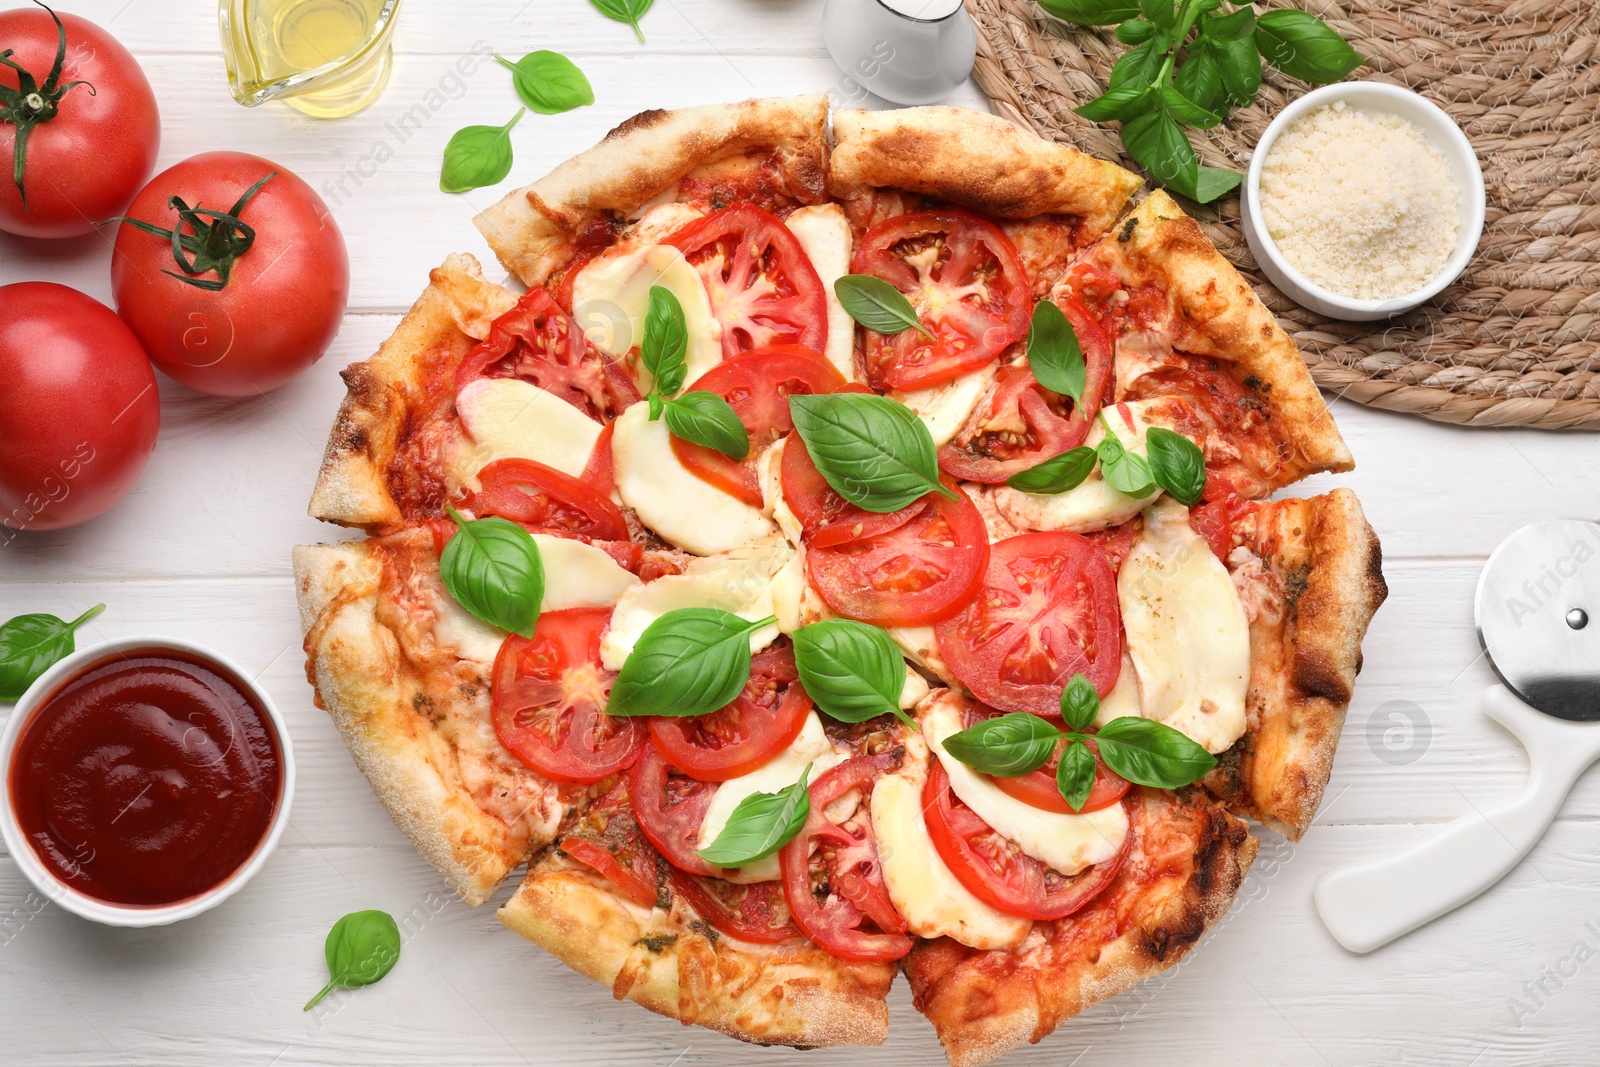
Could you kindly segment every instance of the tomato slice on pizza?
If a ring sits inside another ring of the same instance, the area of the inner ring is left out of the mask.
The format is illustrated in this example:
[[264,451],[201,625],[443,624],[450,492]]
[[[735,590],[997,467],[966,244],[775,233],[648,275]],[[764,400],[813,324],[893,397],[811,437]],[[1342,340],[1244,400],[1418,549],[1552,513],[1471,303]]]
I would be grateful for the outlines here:
[[616,504],[596,485],[530,459],[509,458],[492,461],[477,473],[481,488],[469,497],[469,505],[477,516],[498,515],[534,529],[571,534],[596,540],[628,542],[629,534],[625,518]]
[[700,781],[719,782],[739,777],[767,764],[776,753],[789,746],[802,731],[813,703],[799,682],[792,651],[787,647],[768,649],[754,656],[747,685],[732,703],[713,714],[680,718],[651,716],[648,729],[656,749],[671,766]]

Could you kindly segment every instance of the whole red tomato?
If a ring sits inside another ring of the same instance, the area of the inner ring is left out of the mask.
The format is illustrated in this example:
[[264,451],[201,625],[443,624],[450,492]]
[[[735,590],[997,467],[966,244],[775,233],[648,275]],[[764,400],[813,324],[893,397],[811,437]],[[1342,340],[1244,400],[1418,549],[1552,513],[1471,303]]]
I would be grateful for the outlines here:
[[[10,50],[9,65],[0,65],[0,230],[31,237],[60,238],[93,232],[94,224],[117,215],[131,200],[154,167],[160,138],[159,114],[151,87],[131,54],[104,30],[79,16],[53,13],[40,6],[0,12],[0,51]],[[14,164],[19,152],[24,163],[20,188],[14,180]]]
[[123,497],[136,481],[157,441],[160,404],[154,372],[135,337],[112,311],[79,291],[55,283],[25,282],[0,287],[0,524],[17,529],[50,530],[75,525],[101,514]]
[[[116,236],[112,268],[113,291],[117,308],[158,368],[187,386],[213,395],[246,396],[274,389],[314,363],[329,347],[342,320],[349,289],[348,259],[343,239],[324,202],[305,182],[287,170],[255,155],[214,151],[189,158],[156,176],[134,200]],[[176,226],[185,246],[182,258],[175,256],[170,235]]]

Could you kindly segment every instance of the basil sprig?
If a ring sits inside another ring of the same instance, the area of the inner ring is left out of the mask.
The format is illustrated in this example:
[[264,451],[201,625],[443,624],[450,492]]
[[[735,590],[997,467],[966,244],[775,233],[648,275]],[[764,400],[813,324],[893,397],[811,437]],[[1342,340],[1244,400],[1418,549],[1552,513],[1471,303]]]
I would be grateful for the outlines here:
[[734,700],[749,681],[752,659],[749,636],[776,621],[772,617],[751,621],[724,610],[708,608],[683,608],[664,613],[644,630],[615,680],[609,696],[606,711],[613,716],[655,715],[683,718],[718,711]]
[[1085,743],[1092,739],[1108,768],[1134,784],[1174,790],[1199,780],[1215,766],[1216,759],[1191,738],[1159,721],[1133,716],[1116,717],[1092,734],[1086,732],[1099,710],[1099,698],[1091,682],[1077,673],[1064,689],[1060,703],[1067,731],[1032,713],[1015,712],[986,720],[944,739],[945,752],[981,773],[1003,777],[1022,777],[1043,767],[1063,738],[1067,740],[1056,774],[1058,791],[1074,812],[1082,810],[1094,782],[1094,758]]
[[848,723],[860,723],[885,714],[894,714],[914,730],[917,724],[898,706],[906,678],[904,660],[888,634],[879,628],[848,619],[830,619],[800,627],[792,636],[798,677],[818,709],[833,718]]
[[709,863],[721,867],[739,867],[767,857],[782,848],[804,827],[810,811],[807,781],[813,765],[808,763],[797,782],[775,793],[756,792],[742,799],[730,815],[728,821],[711,844],[698,850],[697,854]]
[[325,957],[330,976],[329,982],[303,1007],[307,1012],[336,987],[353,988],[373,984],[388,974],[396,964],[401,949],[401,939],[396,922],[388,913],[378,910],[364,910],[345,915],[334,924],[325,941]]
[[871,275],[850,274],[839,277],[834,284],[835,294],[844,310],[858,323],[870,330],[889,337],[909,329],[914,329],[931,340],[935,337],[921,322],[913,306],[905,295],[889,282]]
[[1129,450],[1111,429],[1102,411],[1101,420],[1107,429],[1105,435],[1096,447],[1101,464],[1102,476],[1108,485],[1120,492],[1133,497],[1144,497],[1155,489],[1154,477],[1148,462],[1143,456]]
[[886,513],[899,510],[932,491],[955,501],[956,494],[940,482],[937,455],[929,429],[907,406],[886,397],[858,392],[790,396],[789,405],[794,424],[812,461],[829,485],[849,502],[871,512]]
[[1029,367],[1034,377],[1045,389],[1071,398],[1077,408],[1082,408],[1082,393],[1086,383],[1086,368],[1080,343],[1073,328],[1055,303],[1043,299],[1035,307],[1026,341],[1026,351]]
[[49,614],[40,613],[19,615],[0,625],[0,701],[13,702],[19,699],[33,682],[51,666],[74,651],[76,630],[104,610],[106,606],[102,603],[92,607],[70,622]]
[[514,63],[496,53],[494,59],[513,73],[514,86],[519,97],[529,109],[542,114],[558,114],[583,106],[592,105],[595,99],[592,87],[583,72],[567,57],[554,51],[538,50],[529,53]]
[[1249,4],[1226,12],[1217,0],[1039,0],[1046,12],[1078,25],[1116,25],[1117,41],[1132,47],[1114,63],[1105,93],[1075,110],[1095,122],[1123,122],[1122,141],[1128,153],[1166,187],[1204,204],[1230,192],[1243,180],[1240,173],[1201,165],[1182,127],[1211,128],[1224,120],[1231,108],[1251,105],[1261,87],[1263,59],[1290,76],[1314,83],[1338,81],[1364,61],[1353,48],[1323,21],[1297,10],[1273,10],[1257,16]]
[[447,504],[446,511],[459,527],[440,555],[439,572],[448,593],[471,614],[494,627],[531,638],[538,620],[546,582],[539,549],[531,534],[521,526],[498,516],[469,521]]
[[651,422],[665,417],[669,432],[680,439],[712,449],[739,460],[746,459],[750,450],[749,435],[739,416],[724,398],[708,391],[698,390],[673,397],[683,387],[687,371],[687,332],[685,314],[677,297],[666,287],[652,285],[641,348],[641,361],[652,379],[652,388],[647,397]]
[[465,127],[452,135],[444,150],[439,186],[445,193],[458,193],[496,184],[505,179],[512,166],[513,154],[509,139],[510,132],[527,111],[524,106],[504,127],[477,125]]
[[591,0],[592,5],[608,18],[624,23],[632,27],[640,43],[646,43],[640,24],[643,15],[650,10],[654,0]]
[[1145,437],[1148,460],[1127,448],[1114,432],[1103,408],[1098,416],[1107,433],[1095,447],[1083,445],[1057,455],[1008,478],[1007,485],[1025,492],[1040,494],[1059,494],[1078,487],[1099,463],[1104,480],[1115,490],[1133,497],[1144,497],[1159,487],[1190,508],[1201,499],[1206,479],[1203,453],[1188,437],[1163,427],[1149,427]]

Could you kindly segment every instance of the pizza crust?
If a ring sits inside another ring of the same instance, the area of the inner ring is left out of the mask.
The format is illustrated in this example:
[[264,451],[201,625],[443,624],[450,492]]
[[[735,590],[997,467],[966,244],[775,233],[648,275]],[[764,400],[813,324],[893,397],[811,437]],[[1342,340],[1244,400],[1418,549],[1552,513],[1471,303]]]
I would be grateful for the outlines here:
[[999,218],[1025,218],[1040,215],[1080,216],[1090,237],[1106,231],[1144,180],[1113,163],[1093,158],[1067,145],[1049,142],[1005,119],[968,109],[946,106],[929,106],[882,111],[842,110],[833,113],[835,146],[829,162],[829,191],[841,199],[850,199],[879,188],[902,189],[957,203]]
[[953,1067],[977,1067],[1025,1044],[1036,1043],[1090,1005],[1125,991],[1141,980],[1175,965],[1227,911],[1254,857],[1259,842],[1247,832],[1245,824],[1193,789],[1176,795],[1136,787],[1131,810],[1135,843],[1118,879],[1083,911],[1064,920],[1037,923],[1020,950],[971,950],[947,938],[919,943],[904,962],[916,1006],[932,1023]]
[[1356,676],[1362,664],[1361,645],[1370,620],[1387,595],[1379,543],[1353,492],[1342,488],[1317,498],[1268,502],[1240,523],[1243,543],[1254,557],[1243,564],[1253,572],[1237,578],[1250,616],[1251,677],[1247,700],[1248,730],[1205,781],[1206,788],[1230,807],[1297,841],[1314,820],[1327,783]]
[[348,392],[336,415],[308,509],[310,517],[375,533],[400,527],[404,517],[390,490],[387,473],[410,417],[426,403],[430,376],[447,373],[452,384],[456,366],[477,341],[487,335],[491,321],[515,305],[515,295],[483,279],[478,261],[470,255],[454,254],[429,274],[431,282],[372,359],[350,364],[341,374]]
[[429,686],[409,660],[397,634],[379,621],[383,566],[368,541],[295,547],[293,554],[295,585],[307,659],[306,671],[318,706],[328,711],[357,764],[398,827],[468,905],[482,904],[512,869],[553,837],[563,809],[554,786],[536,784],[522,820],[514,826],[484,811],[462,778],[461,755],[430,722],[428,715],[470,714],[488,718],[488,679],[450,678],[447,686]]
[[701,167],[763,149],[776,151],[781,181],[804,203],[818,203],[825,198],[827,97],[818,96],[747,100],[737,103],[640,112],[609,132],[599,144],[565,162],[534,183],[508,194],[473,220],[503,265],[530,287],[542,285],[574,256],[570,242],[587,223],[610,214],[630,215]]
[[675,897],[669,910],[645,908],[619,894],[603,878],[552,848],[534,864],[518,891],[497,914],[503,923],[584,975],[611,988],[614,997],[631,999],[651,1010],[684,1023],[701,1025],[747,1042],[811,1047],[883,1044],[888,1030],[886,996],[896,970],[893,964],[852,962],[834,958],[809,942],[778,946],[743,945],[708,928]]

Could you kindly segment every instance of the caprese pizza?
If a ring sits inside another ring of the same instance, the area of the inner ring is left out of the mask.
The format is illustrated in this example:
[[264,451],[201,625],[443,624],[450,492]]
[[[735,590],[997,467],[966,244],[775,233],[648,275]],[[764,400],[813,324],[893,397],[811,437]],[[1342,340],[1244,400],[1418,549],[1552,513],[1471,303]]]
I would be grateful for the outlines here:
[[1347,489],[1303,500],[1267,498],[1308,473],[1349,470],[1353,462],[1290,339],[1190,218],[1159,190],[1130,208],[1138,177],[991,117],[953,108],[834,112],[818,96],[646,113],[478,217],[477,224],[524,293],[487,282],[470,256],[451,256],[376,356],[350,367],[310,513],[369,536],[295,551],[309,678],[381,801],[418,849],[471,905],[527,864],[502,921],[623,999],[754,1042],[816,1046],[883,1042],[890,981],[902,969],[955,1065],[982,1064],[1179,959],[1227,909],[1256,850],[1245,816],[1298,839],[1318,809],[1371,616],[1385,596],[1377,541]]

